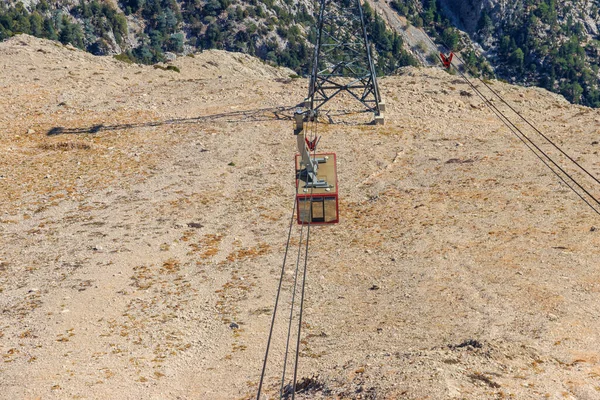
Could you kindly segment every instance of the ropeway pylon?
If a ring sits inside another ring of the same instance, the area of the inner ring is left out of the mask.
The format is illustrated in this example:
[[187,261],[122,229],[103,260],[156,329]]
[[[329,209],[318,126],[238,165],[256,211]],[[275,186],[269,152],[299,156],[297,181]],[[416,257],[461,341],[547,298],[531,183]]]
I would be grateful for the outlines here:
[[375,69],[367,34],[362,6],[360,0],[319,0],[319,8],[317,24],[316,40],[308,96],[305,102],[305,106],[312,114],[334,97],[340,93],[347,92],[365,106],[368,111],[372,111],[375,116],[375,123],[383,123],[383,113],[385,106],[381,99],[377,82]]

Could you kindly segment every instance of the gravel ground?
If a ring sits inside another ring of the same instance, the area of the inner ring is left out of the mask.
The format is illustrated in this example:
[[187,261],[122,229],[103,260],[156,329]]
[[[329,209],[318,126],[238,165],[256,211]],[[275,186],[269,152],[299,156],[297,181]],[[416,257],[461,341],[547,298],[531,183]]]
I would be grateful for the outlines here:
[[[0,399],[238,399],[255,397],[280,271],[293,198],[295,140],[292,133],[291,108],[305,97],[307,82],[244,55],[210,51],[174,61],[181,73],[101,58],[43,40],[20,35],[0,44],[0,223]],[[312,228],[299,374],[305,388],[301,398],[386,399],[596,399],[600,398],[599,218],[508,132],[458,78],[440,70],[408,68],[379,82],[387,107],[385,126],[370,126],[371,114],[342,114],[357,107],[350,99],[339,98],[319,127],[321,152],[337,152],[341,222],[336,226]],[[525,89],[493,81],[492,86],[593,173],[600,175],[598,111],[573,105],[542,89]],[[278,390],[285,318],[278,319],[266,383],[269,398]],[[292,273],[285,274],[281,316],[289,312]]]

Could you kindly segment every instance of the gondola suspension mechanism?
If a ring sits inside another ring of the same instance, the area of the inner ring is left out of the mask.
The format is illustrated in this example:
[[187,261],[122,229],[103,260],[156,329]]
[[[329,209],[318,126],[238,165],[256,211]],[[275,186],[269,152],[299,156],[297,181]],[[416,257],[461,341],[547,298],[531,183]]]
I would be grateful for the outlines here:
[[[296,183],[297,222],[300,224],[304,223],[323,224],[334,224],[339,222],[338,191],[336,153],[316,153],[316,148],[320,138],[316,137],[311,140],[306,139],[305,126],[305,113],[298,109],[295,114],[295,133],[298,149],[298,153],[295,157]],[[308,119],[314,119],[313,124],[318,124],[316,113],[310,114]]]

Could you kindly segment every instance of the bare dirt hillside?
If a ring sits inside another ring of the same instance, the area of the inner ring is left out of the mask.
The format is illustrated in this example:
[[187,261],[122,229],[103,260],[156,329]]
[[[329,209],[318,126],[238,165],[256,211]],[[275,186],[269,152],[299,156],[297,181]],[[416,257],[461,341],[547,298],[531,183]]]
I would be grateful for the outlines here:
[[[305,97],[307,82],[244,55],[210,51],[174,61],[180,72],[126,64],[23,35],[0,43],[0,399],[238,399],[252,397],[258,382],[292,206],[295,144],[290,109]],[[341,115],[354,104],[344,99],[332,104],[330,115],[320,124],[321,150],[337,152],[342,220],[337,226],[312,228],[299,378],[314,378],[312,389],[303,398],[383,399],[600,399],[600,219],[551,174],[483,105],[458,78],[438,69],[406,69],[398,76],[381,78],[380,85],[388,107],[385,126],[370,126],[367,114]],[[573,105],[543,90],[514,87],[493,81],[492,86],[593,172],[600,175],[598,111]],[[268,395],[276,393],[280,368],[274,362],[267,372]],[[273,349],[273,361],[279,361],[280,339]],[[286,291],[293,275],[286,274]],[[283,323],[274,332],[281,338]]]

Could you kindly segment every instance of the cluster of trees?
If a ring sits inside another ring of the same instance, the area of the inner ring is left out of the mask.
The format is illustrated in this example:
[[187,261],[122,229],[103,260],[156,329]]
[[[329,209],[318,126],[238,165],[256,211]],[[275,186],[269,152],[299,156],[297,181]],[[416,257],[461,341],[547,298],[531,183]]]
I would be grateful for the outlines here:
[[[260,57],[275,64],[284,65],[299,71],[307,68],[307,56],[309,52],[303,27],[314,24],[314,20],[304,5],[298,4],[291,0],[284,0],[285,8],[275,4],[273,0],[251,0],[245,1],[225,0],[121,0],[119,4],[126,14],[133,14],[147,22],[139,46],[127,53],[132,60],[145,63],[163,61],[165,51],[182,52],[185,44],[199,50],[208,49],[220,49],[243,52]],[[280,46],[282,41],[286,46]]]
[[439,0],[422,0],[418,6],[416,2],[411,2],[399,0],[392,0],[390,4],[399,14],[405,16],[409,22],[418,27],[423,27],[435,41],[442,44],[451,51],[456,52],[462,52],[461,56],[467,67],[472,73],[489,78],[495,76],[486,59],[478,55],[473,49],[465,47],[458,30],[453,26],[448,18],[443,14]]
[[47,38],[53,40],[59,40],[64,44],[69,43],[82,48],[84,44],[83,36],[83,32],[80,26],[71,22],[69,18],[65,15],[58,13],[51,15],[49,12],[49,7],[46,1],[44,0],[37,4],[34,10],[30,12],[24,7],[22,3],[18,3],[14,6],[9,6],[4,3],[0,3],[0,41],[17,34],[24,33],[43,38]]
[[23,33],[52,40],[58,40],[64,44],[69,44],[96,54],[104,54],[108,51],[109,43],[113,42],[112,36],[117,44],[122,44],[127,33],[127,25],[125,17],[106,3],[95,0],[89,1],[80,0],[79,4],[73,7],[68,14],[56,9],[52,10],[46,0],[41,0],[31,11],[27,10],[20,1],[12,7],[4,3],[0,3],[0,41],[16,34]]
[[[144,34],[138,47],[127,53],[132,60],[145,63],[162,61],[164,51],[178,52],[186,44],[200,50],[207,49],[219,49],[242,52],[259,57],[272,64],[286,66],[301,74],[309,73],[312,55],[311,45],[316,37],[315,27],[316,21],[305,5],[291,0],[279,2],[272,0],[186,0],[121,0],[119,4],[126,13],[138,15],[148,22]],[[400,37],[386,29],[384,22],[365,4],[365,15],[367,27],[378,54],[377,59],[379,70],[388,73],[403,65],[413,65],[417,63],[402,47],[402,41]],[[188,42],[184,43],[183,30],[187,33]]]
[[173,52],[178,53],[184,51],[183,17],[176,0],[120,0],[119,5],[126,15],[134,15],[144,21],[144,31],[137,37],[138,41],[138,45],[134,48],[125,52],[123,55],[133,61],[146,64],[161,62],[165,60],[164,52]]
[[[587,38],[582,16],[574,12],[573,5],[557,5],[556,0],[526,0],[512,4],[516,8],[521,7],[508,18],[493,14],[497,10],[482,10],[473,38],[497,56],[492,59],[498,76],[505,79],[512,79],[524,84],[535,84],[564,95],[569,101],[595,107],[600,107],[600,95],[598,79],[598,65],[600,61],[600,42],[591,41]],[[471,50],[464,50],[458,33],[441,11],[439,0],[420,0],[420,2],[393,0],[390,4],[416,26],[423,27],[441,43],[454,51],[462,51],[462,56],[471,71],[490,77],[494,75],[485,61]],[[598,6],[592,5],[592,20],[598,13]]]
[[408,66],[415,66],[419,65],[418,61],[409,53],[403,47],[403,41],[396,31],[392,32],[386,28],[385,22],[372,9],[366,1],[363,5],[363,9],[366,27],[370,40],[376,51],[375,57],[377,61],[377,70],[378,74],[390,74],[395,72],[399,67]]
[[[302,74],[309,73],[312,57],[312,44],[316,39],[315,18],[304,4],[291,0],[117,0],[122,13],[107,2],[100,0],[80,0],[66,12],[46,0],[42,0],[29,10],[21,3],[11,6],[4,2],[0,3],[0,40],[21,33],[68,43],[96,54],[107,54],[116,49],[115,44],[126,48],[128,31],[127,16],[142,20],[144,29],[137,37],[137,46],[127,50],[121,55],[121,59],[148,64],[163,61],[165,52],[183,52],[185,46],[200,50],[213,48],[242,52],[257,56],[273,64],[287,66]],[[365,2],[364,13],[368,32],[375,50],[374,56],[380,73],[389,73],[404,65],[416,65],[416,60],[404,50],[401,38],[387,29],[382,19]]]
[[[556,0],[527,0],[513,4],[521,8],[508,19],[498,15],[493,20],[495,10],[483,10],[472,37],[496,56],[492,61],[496,68],[496,74],[501,78],[512,79],[524,84],[535,84],[564,95],[569,101],[595,107],[600,107],[600,95],[598,75],[598,65],[600,61],[600,42],[587,39],[585,28],[581,21],[583,17],[574,12],[573,6],[557,5]],[[408,20],[416,26],[425,28],[435,39],[453,51],[462,51],[462,56],[471,71],[489,77],[494,75],[487,62],[470,49],[463,49],[459,33],[442,13],[439,0],[420,0],[420,2],[393,0],[390,4],[400,14],[406,16]],[[592,6],[592,13],[598,15],[598,6]]]

